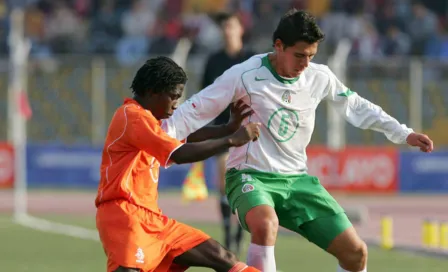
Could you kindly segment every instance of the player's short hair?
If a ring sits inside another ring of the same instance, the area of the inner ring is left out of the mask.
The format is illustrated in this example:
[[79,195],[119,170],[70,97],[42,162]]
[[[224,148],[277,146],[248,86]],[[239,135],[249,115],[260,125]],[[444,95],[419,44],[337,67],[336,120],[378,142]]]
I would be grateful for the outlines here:
[[148,60],[145,63],[137,72],[133,80],[131,87],[133,93],[142,97],[147,92],[157,93],[174,91],[178,84],[186,84],[188,79],[186,74],[182,68],[171,59],[163,56],[159,56]]
[[279,38],[286,47],[294,46],[299,41],[306,42],[311,44],[316,42],[320,42],[326,37],[319,27],[314,16],[307,12],[302,10],[290,9],[287,13],[283,15],[276,29],[273,34],[273,44]]
[[236,13],[226,12],[220,12],[215,15],[214,14],[214,19],[216,23],[220,26],[222,26],[223,23],[233,18],[235,18],[241,23],[240,19],[237,15]]

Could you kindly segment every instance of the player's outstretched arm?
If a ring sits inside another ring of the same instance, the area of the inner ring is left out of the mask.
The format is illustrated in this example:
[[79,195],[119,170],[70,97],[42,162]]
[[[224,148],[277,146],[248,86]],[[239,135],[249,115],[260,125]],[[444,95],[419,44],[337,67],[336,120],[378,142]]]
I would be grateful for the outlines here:
[[214,125],[204,127],[193,133],[188,136],[187,142],[199,142],[211,139],[215,139],[225,137],[230,135],[236,131],[240,128],[243,121],[252,114],[253,114],[253,110],[241,100],[231,104],[231,115],[230,119],[228,123],[224,125],[212,126]]
[[248,143],[248,142],[257,140],[259,136],[259,131],[260,123],[251,123],[239,128],[236,132],[229,136],[223,138],[211,140],[195,143],[186,143],[176,150],[171,154],[170,160],[175,162],[177,164],[189,163],[204,160],[217,154],[231,147],[237,147],[242,146]]
[[391,141],[396,144],[407,144],[418,147],[425,152],[430,152],[433,148],[433,142],[425,135],[416,133],[405,125],[400,123],[394,118],[388,114],[380,107],[361,97],[356,93],[347,88],[327,67],[326,71],[329,77],[329,85],[327,90],[326,97],[343,117],[350,123],[356,127],[363,129],[370,129],[382,133]]

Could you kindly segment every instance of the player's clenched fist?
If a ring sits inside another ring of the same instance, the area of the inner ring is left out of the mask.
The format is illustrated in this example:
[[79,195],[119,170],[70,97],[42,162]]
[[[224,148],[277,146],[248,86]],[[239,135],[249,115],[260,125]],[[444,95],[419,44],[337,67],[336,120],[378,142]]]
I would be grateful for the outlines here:
[[251,141],[256,141],[259,136],[261,123],[249,123],[248,124],[239,128],[230,138],[231,145],[237,147],[242,146]]

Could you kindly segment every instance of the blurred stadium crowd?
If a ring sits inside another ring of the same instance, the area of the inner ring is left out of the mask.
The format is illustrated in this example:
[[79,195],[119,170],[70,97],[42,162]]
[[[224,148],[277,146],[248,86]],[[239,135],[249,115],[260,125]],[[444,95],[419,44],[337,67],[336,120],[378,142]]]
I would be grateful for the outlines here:
[[[352,55],[364,60],[386,56],[420,55],[439,58],[448,56],[448,39],[445,24],[448,2],[444,0],[413,1],[408,0],[211,0],[26,0],[26,34],[32,41],[32,55],[36,58],[50,58],[58,54],[103,54],[114,55],[122,64],[131,63],[148,54],[171,54],[180,37],[188,37],[195,42],[190,54],[211,52],[220,46],[221,36],[219,29],[213,22],[213,14],[224,10],[236,12],[240,17],[246,30],[245,39],[247,45],[260,53],[271,48],[271,35],[281,15],[290,7],[309,9],[318,18],[321,26],[327,35],[322,50],[331,50],[335,42],[343,37],[349,37],[353,43]],[[0,54],[7,54],[8,14],[8,0],[0,0]]]
[[[325,63],[343,37],[349,38],[353,44],[347,67],[345,83],[361,95],[379,105],[401,122],[409,124],[411,119],[413,88],[421,90],[422,111],[420,127],[440,145],[448,145],[448,79],[448,66],[446,62],[448,55],[448,37],[445,22],[448,9],[448,0],[429,0],[418,2],[411,0],[0,0],[0,89],[8,89],[7,39],[8,33],[8,6],[26,1],[26,33],[32,42],[31,60],[29,64],[28,86],[33,118],[28,124],[29,142],[52,142],[91,143],[97,127],[94,110],[99,104],[105,107],[106,121],[110,120],[114,110],[129,93],[130,80],[139,64],[150,55],[171,55],[182,37],[189,37],[193,44],[185,65],[189,78],[187,86],[187,97],[201,89],[201,80],[207,55],[223,47],[222,34],[217,24],[213,23],[216,14],[221,11],[232,11],[239,15],[245,29],[245,45],[256,52],[264,52],[272,50],[271,36],[281,15],[290,7],[306,9],[314,13],[327,36],[316,58],[316,63]],[[347,142],[354,145],[384,145],[390,143],[381,133],[357,129],[347,124],[346,129]],[[316,113],[316,126],[312,144],[325,144],[327,140],[327,109],[322,105]],[[7,109],[7,92],[0,92],[0,122],[6,123]],[[92,100],[92,95],[98,93],[98,88],[107,92],[107,98],[100,102]],[[0,139],[7,139],[7,126],[0,126]],[[423,57],[416,64],[410,55]],[[104,63],[98,67],[96,62],[99,58]]]

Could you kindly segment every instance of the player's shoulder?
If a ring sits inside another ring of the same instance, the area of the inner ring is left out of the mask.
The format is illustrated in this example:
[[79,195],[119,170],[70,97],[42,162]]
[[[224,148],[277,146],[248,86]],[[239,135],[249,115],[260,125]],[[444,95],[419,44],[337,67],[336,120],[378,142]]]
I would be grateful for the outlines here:
[[323,80],[329,80],[333,74],[331,70],[327,65],[314,63],[311,62],[305,71],[305,74],[307,78],[311,78],[316,77]]
[[310,62],[309,65],[306,70],[309,74],[320,74],[328,76],[330,76],[331,72],[330,68],[327,65]]
[[262,59],[266,54],[257,54],[250,57],[246,60],[242,62],[231,67],[228,71],[232,73],[236,73],[240,74],[253,69],[260,68],[262,65]]
[[125,103],[119,107],[118,107],[116,111],[115,110],[114,118],[118,118],[124,120],[122,121],[130,122],[133,120],[142,119],[142,118],[150,120],[157,122],[157,121],[150,111],[145,109],[137,103],[130,102],[132,103]]

